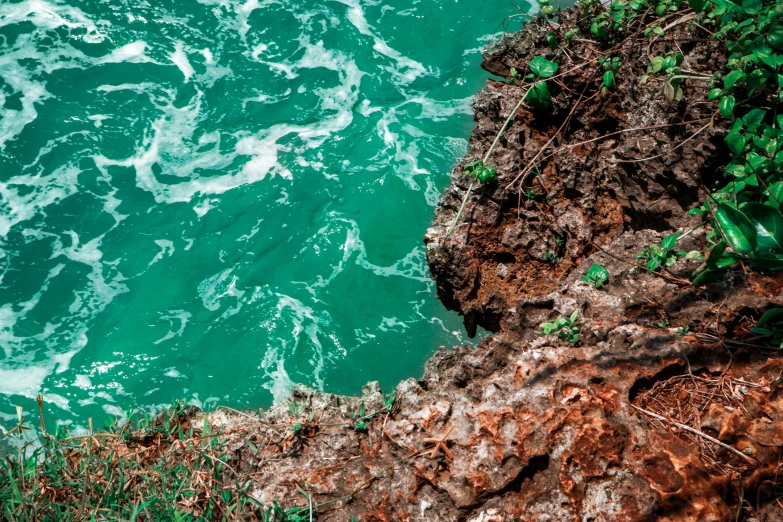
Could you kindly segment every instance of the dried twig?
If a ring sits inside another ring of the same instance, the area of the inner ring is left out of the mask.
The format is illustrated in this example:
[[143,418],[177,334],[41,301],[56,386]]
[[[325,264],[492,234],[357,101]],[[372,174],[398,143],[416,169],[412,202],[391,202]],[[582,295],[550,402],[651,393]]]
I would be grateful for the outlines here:
[[694,428],[641,408],[631,404],[633,408],[642,413],[663,422],[666,422],[680,429],[687,431],[721,447],[735,454],[747,462],[753,465],[758,465],[758,461],[741,452],[735,448],[716,439]]

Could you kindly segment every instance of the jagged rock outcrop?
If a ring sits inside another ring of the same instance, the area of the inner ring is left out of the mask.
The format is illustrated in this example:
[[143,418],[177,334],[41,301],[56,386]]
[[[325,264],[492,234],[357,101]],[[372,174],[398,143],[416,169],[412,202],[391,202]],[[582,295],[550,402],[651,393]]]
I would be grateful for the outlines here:
[[[726,124],[714,119],[714,107],[706,103],[670,102],[660,96],[661,84],[636,82],[648,63],[636,47],[620,49],[628,80],[618,80],[618,90],[599,98],[594,80],[597,51],[587,43],[558,58],[569,72],[553,84],[554,108],[546,113],[522,109],[502,137],[490,161],[498,170],[500,183],[476,189],[453,236],[445,237],[469,184],[461,166],[482,157],[524,90],[491,80],[475,101],[476,125],[469,154],[457,168],[426,239],[429,263],[443,303],[464,315],[467,329],[474,335],[479,326],[497,333],[474,348],[441,349],[428,363],[422,379],[405,381],[396,388],[394,408],[385,407],[378,386],[366,388],[364,398],[349,399],[296,388],[293,410],[282,404],[259,420],[218,412],[209,416],[229,437],[242,477],[252,477],[255,495],[260,501],[303,506],[303,490],[325,520],[438,521],[687,521],[782,520],[778,501],[783,431],[783,358],[749,332],[762,312],[783,302],[783,277],[735,272],[706,287],[693,287],[687,277],[701,261],[684,259],[657,275],[638,268],[635,254],[675,230],[685,231],[700,222],[687,212],[717,180],[728,159],[722,142]],[[524,33],[505,37],[487,52],[486,69],[505,76],[512,65],[521,71],[534,54],[553,55],[543,42],[547,30],[532,23]],[[723,66],[717,42],[696,36],[684,43],[685,67],[695,75]],[[576,311],[581,325],[576,346],[552,336],[538,337],[539,324]],[[610,274],[609,284],[600,290],[581,280],[593,262],[602,264]],[[527,167],[554,135],[558,154],[540,163],[537,170]],[[679,246],[685,251],[703,248],[706,230],[693,231]],[[703,100],[705,83],[686,82],[684,100]],[[376,415],[364,422],[356,417],[361,405]],[[572,13],[562,16],[561,24],[574,23]],[[684,24],[672,31],[695,31]],[[665,50],[665,40],[649,44]]]

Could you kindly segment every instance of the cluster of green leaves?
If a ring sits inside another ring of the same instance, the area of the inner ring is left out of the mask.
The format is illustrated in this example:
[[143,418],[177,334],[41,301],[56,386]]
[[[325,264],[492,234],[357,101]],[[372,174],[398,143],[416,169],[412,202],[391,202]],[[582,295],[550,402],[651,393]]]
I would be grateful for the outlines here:
[[700,22],[717,27],[714,36],[725,41],[730,54],[720,87],[716,86],[709,91],[708,101],[717,101],[719,111],[724,118],[735,119],[725,140],[733,158],[724,171],[729,180],[723,188],[712,193],[707,201],[690,212],[711,218],[713,231],[708,237],[710,251],[705,264],[694,275],[694,283],[704,283],[720,278],[725,271],[741,262],[747,267],[764,271],[783,270],[783,221],[779,207],[783,199],[783,115],[777,115],[777,106],[783,98],[783,76],[779,72],[783,59],[783,4],[773,0],[690,0],[694,10],[702,13]]
[[552,264],[559,264],[562,262],[562,258],[555,253],[550,251],[546,251],[543,256],[545,260],[546,261]]
[[780,18],[783,13],[783,3],[771,0],[744,0],[735,2],[730,0],[690,0],[695,11],[705,11],[706,19],[718,26],[714,36],[725,40],[730,54],[727,65],[730,71],[723,79],[723,88],[715,88],[710,93],[710,99],[720,99],[720,111],[726,119],[731,115],[736,105],[736,96],[751,97],[767,92],[773,95],[778,101],[783,100],[783,78],[778,71],[783,62],[783,55],[777,53],[783,50],[783,23]]
[[774,308],[764,313],[757,323],[756,327],[752,329],[752,333],[769,336],[771,343],[776,345],[780,348],[783,348],[783,308]]
[[[741,203],[758,199],[760,195],[770,198],[774,203],[778,203],[776,192],[780,192],[781,172],[783,168],[783,152],[780,147],[783,142],[783,115],[777,115],[773,122],[770,110],[755,108],[740,118],[735,119],[726,138],[726,143],[734,156],[732,161],[726,167],[726,175],[730,176],[731,182],[711,196],[717,201],[737,201]],[[705,214],[706,205],[691,212],[695,214]]]
[[551,107],[552,104],[551,95],[546,82],[541,80],[549,78],[557,72],[558,68],[557,64],[548,60],[542,56],[537,56],[531,60],[529,67],[532,72],[524,77],[536,82],[528,91],[526,97],[526,101],[535,108],[541,109]]
[[599,63],[604,71],[602,78],[602,83],[600,87],[601,94],[606,94],[611,89],[616,87],[616,77],[621,65],[621,59],[618,57],[611,57],[608,56],[604,57],[599,57]]
[[394,407],[395,403],[395,393],[393,390],[391,394],[382,394],[383,405],[382,409],[369,413],[365,412],[365,405],[363,401],[360,405],[359,411],[350,415],[353,421],[353,428],[357,431],[367,431],[367,422],[382,413],[390,413]]
[[560,316],[552,322],[546,322],[541,324],[542,331],[538,334],[542,336],[551,335],[556,335],[559,339],[567,341],[573,346],[577,343],[579,336],[579,331],[582,324],[576,322],[579,314],[579,310],[575,310],[569,317]]
[[682,82],[685,76],[681,74],[680,66],[684,59],[684,54],[673,52],[669,52],[662,56],[653,56],[647,70],[648,75],[643,76],[641,80],[643,84],[649,77],[649,75],[656,75],[663,73],[665,77],[663,92],[668,99],[675,101],[680,101],[683,95]]
[[495,168],[485,164],[483,161],[474,161],[465,166],[464,169],[465,174],[482,183],[491,183],[497,181],[497,174]]
[[598,264],[593,264],[587,272],[583,280],[583,281],[594,284],[595,288],[598,289],[607,284],[609,278],[609,274],[607,270],[602,266]]
[[[612,40],[621,35],[639,19],[654,10],[657,16],[661,17],[668,13],[678,11],[683,4],[683,0],[615,0],[605,9],[599,0],[584,0],[579,3],[582,14],[590,23],[589,31],[593,37]],[[645,30],[645,36],[652,34],[663,34],[663,31],[658,24],[653,24]]]
[[552,16],[555,12],[555,8],[551,4],[551,0],[538,0],[539,7],[542,13],[543,13],[547,16]]
[[644,261],[647,268],[653,271],[660,269],[658,268],[673,266],[680,258],[688,256],[687,252],[675,250],[676,244],[682,233],[676,233],[665,237],[661,242],[661,245],[654,244],[644,247],[643,251],[635,255],[635,257]]
[[727,203],[718,203],[712,211],[715,230],[709,236],[710,242],[714,243],[707,258],[705,265],[694,273],[694,284],[700,284],[719,279],[731,267],[741,261],[748,267],[759,270],[783,270],[783,216],[776,206],[754,202],[745,202],[738,209]]

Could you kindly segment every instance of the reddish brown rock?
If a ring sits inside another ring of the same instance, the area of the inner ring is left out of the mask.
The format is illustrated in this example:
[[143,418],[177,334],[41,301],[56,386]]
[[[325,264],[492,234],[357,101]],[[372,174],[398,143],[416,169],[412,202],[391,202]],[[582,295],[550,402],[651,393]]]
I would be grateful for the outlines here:
[[[293,396],[304,408],[296,417],[282,404],[258,419],[212,413],[212,422],[225,428],[245,480],[252,478],[255,497],[266,504],[277,498],[286,507],[306,504],[301,489],[316,503],[319,520],[444,521],[690,521],[781,520],[780,466],[783,444],[783,358],[749,333],[762,312],[782,303],[783,277],[732,272],[706,289],[686,283],[697,262],[681,261],[661,276],[637,269],[634,254],[675,230],[685,231],[699,220],[686,214],[725,164],[724,123],[703,127],[714,109],[706,104],[675,104],[660,97],[657,85],[618,82],[618,91],[579,106],[557,145],[569,151],[541,164],[540,175],[522,174],[522,189],[536,191],[532,198],[521,196],[517,185],[509,186],[565,120],[582,88],[590,83],[591,70],[584,67],[561,79],[571,91],[555,86],[555,108],[547,115],[523,109],[503,136],[490,162],[498,168],[500,183],[477,189],[452,237],[445,237],[469,183],[459,166],[427,237],[428,259],[442,301],[465,316],[466,329],[473,335],[480,326],[498,333],[473,348],[440,349],[427,364],[422,378],[398,385],[394,409],[386,411],[378,385],[366,387],[362,399],[331,396],[298,387]],[[466,162],[482,157],[522,93],[520,88],[490,81],[475,102],[477,123]],[[528,33],[504,38],[488,55],[485,68],[504,75],[512,65],[522,71],[533,54],[542,52],[545,29],[532,28]],[[577,311],[582,324],[577,345],[536,334],[541,323]],[[684,66],[695,73],[710,73],[716,66],[716,43],[706,38],[689,42]],[[581,280],[593,262],[602,264],[610,273],[609,286],[599,290]],[[625,78],[640,77],[647,64],[640,52],[624,48]],[[366,421],[367,430],[354,430],[360,402],[377,415]],[[706,232],[701,229],[682,242],[684,250],[702,248]],[[686,96],[703,99],[704,83],[685,84]],[[586,44],[570,53],[586,60],[596,51]],[[673,31],[694,31],[683,25]],[[701,129],[698,138],[683,141]]]

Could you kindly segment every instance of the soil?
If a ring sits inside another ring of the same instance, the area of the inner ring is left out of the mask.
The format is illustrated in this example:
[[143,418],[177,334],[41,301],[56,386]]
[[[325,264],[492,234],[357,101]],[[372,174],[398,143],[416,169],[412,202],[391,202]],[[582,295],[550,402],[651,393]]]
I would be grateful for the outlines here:
[[[240,478],[253,481],[254,495],[260,502],[304,506],[302,490],[320,505],[317,520],[422,521],[783,521],[780,470],[783,453],[783,358],[750,331],[761,313],[782,303],[783,277],[735,271],[706,287],[693,287],[688,278],[701,261],[684,259],[658,275],[639,268],[635,254],[670,233],[698,226],[701,218],[686,213],[723,179],[722,169],[730,159],[723,141],[728,124],[706,100],[707,82],[686,79],[681,102],[663,97],[661,78],[643,80],[650,56],[677,49],[686,56],[682,66],[691,75],[709,75],[724,65],[721,44],[690,22],[687,14],[673,18],[665,36],[643,44],[633,38],[614,52],[622,59],[616,88],[602,95],[597,57],[604,51],[586,38],[552,50],[545,41],[552,24],[535,19],[523,33],[506,35],[487,50],[483,68],[506,78],[512,66],[525,75],[529,61],[538,54],[557,60],[563,75],[550,82],[555,106],[546,112],[522,108],[502,137],[489,162],[498,169],[499,181],[475,190],[455,231],[446,235],[470,183],[462,166],[482,158],[525,89],[491,80],[474,101],[476,124],[468,154],[457,167],[426,237],[428,261],[443,304],[460,313],[471,336],[481,327],[495,333],[474,347],[441,348],[427,364],[422,379],[404,381],[396,388],[394,407],[386,408],[377,384],[367,385],[361,398],[339,397],[297,387],[292,396],[297,412],[282,404],[260,416],[223,410],[203,415],[226,435]],[[580,336],[575,346],[553,336],[538,336],[540,324],[579,310]],[[600,290],[581,279],[595,262],[610,272],[609,284]],[[703,249],[708,230],[701,228],[682,241],[683,251]],[[559,33],[579,23],[573,10],[565,13],[555,27]],[[376,416],[356,428],[361,403]],[[535,170],[526,167],[554,136],[550,146]]]

